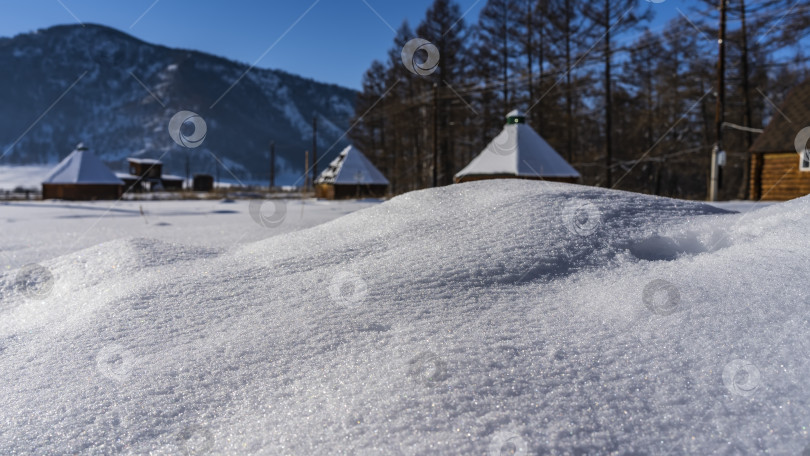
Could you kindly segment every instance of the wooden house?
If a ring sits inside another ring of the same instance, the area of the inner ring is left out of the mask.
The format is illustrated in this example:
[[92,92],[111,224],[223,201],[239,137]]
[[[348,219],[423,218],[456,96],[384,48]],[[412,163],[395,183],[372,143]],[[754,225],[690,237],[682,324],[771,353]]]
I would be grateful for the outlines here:
[[164,190],[169,191],[181,191],[185,180],[183,177],[174,175],[166,174],[161,175],[161,182]]
[[455,175],[455,183],[487,179],[510,178],[577,183],[580,179],[580,174],[564,159],[533,129],[527,124],[525,116],[517,109],[507,114],[507,121],[502,131],[487,145],[485,149],[464,168]]
[[810,79],[791,90],[786,99],[763,132],[755,141],[751,148],[749,198],[756,201],[782,201],[792,199],[810,194],[810,156],[807,151],[810,132],[807,128],[810,124]]
[[127,158],[129,169],[129,174],[138,178],[136,184],[130,187],[134,191],[152,191],[162,189],[162,183],[161,179],[163,163],[158,159],[129,157]]
[[140,177],[127,173],[121,172],[114,173],[116,177],[124,182],[124,192],[139,192],[143,190],[141,184]]
[[161,190],[172,191],[179,191],[183,189],[183,184],[185,180],[183,177],[167,174],[163,174],[163,164],[160,160],[148,158],[143,158],[129,157],[128,160],[129,173],[118,173],[117,176],[125,182],[126,191],[136,191],[134,192]]
[[162,174],[162,169],[163,163],[159,160],[147,158],[141,158],[131,157],[127,159],[129,166],[129,174],[149,179],[159,179]]
[[348,146],[338,155],[318,177],[315,181],[315,196],[319,198],[332,199],[365,198],[379,198],[385,196],[390,182],[383,175],[368,159],[362,152],[353,146]]
[[42,199],[87,200],[118,199],[122,194],[124,182],[117,178],[109,168],[80,142],[75,150],[57,165],[45,179],[42,183],[43,188]]
[[193,177],[193,181],[192,185],[193,191],[200,192],[209,192],[213,190],[214,186],[214,177],[208,174],[195,174]]

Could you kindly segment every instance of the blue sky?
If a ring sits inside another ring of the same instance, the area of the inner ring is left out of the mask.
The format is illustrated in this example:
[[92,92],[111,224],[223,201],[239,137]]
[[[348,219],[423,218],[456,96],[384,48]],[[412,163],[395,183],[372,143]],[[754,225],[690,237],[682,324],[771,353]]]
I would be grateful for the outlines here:
[[[0,0],[0,36],[10,36],[54,25],[83,22],[104,24],[124,31],[148,42],[174,47],[189,48],[222,56],[266,68],[275,68],[319,80],[359,89],[363,73],[374,58],[383,59],[395,35],[389,27],[396,28],[406,19],[415,27],[433,0],[394,1],[390,0],[237,0],[226,1],[160,0]],[[657,12],[652,28],[658,28],[667,20],[679,14],[677,8],[687,12],[694,0],[667,0],[650,6]],[[457,0],[463,11],[469,11],[465,19],[468,23],[475,22],[486,0]]]

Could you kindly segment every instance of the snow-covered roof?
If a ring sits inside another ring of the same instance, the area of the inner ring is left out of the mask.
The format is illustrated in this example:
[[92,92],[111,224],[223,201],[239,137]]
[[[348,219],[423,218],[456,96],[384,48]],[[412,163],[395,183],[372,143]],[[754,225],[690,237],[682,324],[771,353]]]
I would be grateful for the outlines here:
[[98,184],[123,185],[123,182],[97,157],[82,144],[80,143],[75,150],[57,165],[44,180],[42,184]]
[[142,164],[149,165],[158,165],[163,163],[160,160],[148,158],[140,158],[130,157],[126,159],[132,163]]
[[128,173],[122,172],[114,172],[115,176],[120,179],[129,179],[134,180],[139,179],[139,176],[136,176]]
[[363,185],[388,185],[389,181],[383,175],[365,156],[362,152],[353,146],[347,146],[329,165],[318,177],[314,183],[324,183],[352,185],[360,184]]
[[580,174],[553,149],[536,131],[526,124],[522,112],[515,110],[506,115],[508,120],[502,131],[487,146],[482,153],[477,156],[463,169],[457,173],[456,177],[479,175],[511,175],[523,177],[580,177]]
[[170,180],[185,180],[185,178],[184,177],[170,174],[163,174],[161,177],[161,179]]

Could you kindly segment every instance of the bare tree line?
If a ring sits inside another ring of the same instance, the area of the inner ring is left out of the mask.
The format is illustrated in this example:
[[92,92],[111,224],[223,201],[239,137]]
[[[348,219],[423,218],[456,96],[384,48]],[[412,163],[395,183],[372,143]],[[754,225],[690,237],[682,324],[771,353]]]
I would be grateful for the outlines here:
[[[713,122],[715,115],[718,10],[721,0],[700,0],[658,30],[649,29],[656,5],[642,0],[488,0],[475,24],[469,24],[456,0],[435,0],[415,30],[403,22],[385,61],[374,61],[365,74],[356,107],[357,125],[350,134],[354,143],[391,179],[393,193],[452,183],[453,175],[464,166],[501,130],[506,112],[516,108],[528,112],[528,122],[583,174],[583,183],[667,196],[701,199],[706,196],[710,153],[716,138]],[[807,59],[799,44],[810,32],[810,6],[787,0],[727,0],[726,121],[740,126],[760,128],[766,124],[789,89],[808,77]],[[756,136],[751,131],[729,130],[723,136],[728,158],[720,198],[743,198],[746,194],[748,149]],[[415,36],[431,41],[442,56],[436,71],[426,77],[413,74],[401,62],[402,47]]]

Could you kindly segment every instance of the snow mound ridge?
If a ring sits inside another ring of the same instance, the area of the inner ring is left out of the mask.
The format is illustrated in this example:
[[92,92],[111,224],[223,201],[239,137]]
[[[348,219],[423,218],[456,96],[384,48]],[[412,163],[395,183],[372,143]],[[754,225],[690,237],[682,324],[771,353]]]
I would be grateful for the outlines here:
[[[639,259],[656,259],[647,250],[669,249],[664,256],[670,260],[680,255],[701,253],[727,245],[725,241],[718,243],[712,238],[723,239],[722,233],[669,232],[672,224],[681,225],[699,216],[726,214],[723,210],[701,203],[682,201],[623,192],[612,192],[585,186],[512,180],[477,182],[409,193],[379,206],[361,211],[309,230],[245,247],[243,253],[255,256],[282,275],[288,266],[293,269],[305,264],[337,268],[348,265],[374,276],[394,276],[398,270],[407,270],[411,280],[422,283],[459,280],[459,285],[509,284],[564,276],[572,271],[611,265],[632,251]],[[666,241],[656,243],[654,239],[665,235]]]

